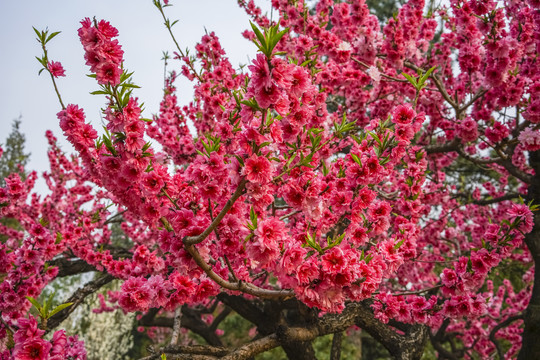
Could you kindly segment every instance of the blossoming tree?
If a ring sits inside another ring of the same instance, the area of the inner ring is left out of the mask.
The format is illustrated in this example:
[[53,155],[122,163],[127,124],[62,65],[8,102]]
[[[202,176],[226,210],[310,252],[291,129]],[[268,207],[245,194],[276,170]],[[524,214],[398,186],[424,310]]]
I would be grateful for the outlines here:
[[[84,359],[83,342],[59,329],[45,339],[87,296],[114,279],[122,280],[121,290],[101,297],[101,312],[117,308],[138,313],[138,325],[150,330],[159,327],[172,328],[169,338],[145,358],[248,359],[280,345],[290,359],[313,359],[312,340],[333,333],[331,357],[338,359],[343,333],[355,325],[369,334],[397,359],[420,359],[428,341],[441,358],[533,358],[540,353],[540,276],[533,271],[540,260],[540,217],[532,214],[540,200],[540,130],[540,72],[537,60],[540,43],[539,1],[451,0],[449,6],[427,11],[423,0],[410,0],[385,24],[380,24],[362,0],[320,1],[310,7],[302,1],[272,0],[280,21],[273,22],[251,1],[238,1],[254,21],[244,35],[260,50],[246,71],[234,70],[214,32],[204,36],[191,57],[178,46],[166,10],[169,1],[153,0],[174,41],[181,74],[193,82],[196,96],[187,106],[178,106],[174,83],[178,73],[168,76],[159,113],[152,119],[143,119],[130,74],[124,67],[123,50],[116,39],[119,31],[105,20],[83,19],[79,33],[87,65],[100,88],[93,94],[106,98],[105,132],[101,137],[76,104],[64,104],[55,81],[65,73],[60,63],[49,59],[46,44],[58,34],[35,30],[44,52],[39,61],[51,76],[61,107],[58,117],[64,134],[77,151],[75,156],[66,155],[57,147],[55,135],[48,133],[51,170],[44,175],[52,194],[43,197],[30,193],[37,176],[32,172],[23,182],[16,173],[6,178],[6,187],[0,189],[0,216],[16,218],[24,231],[1,227],[8,240],[0,245],[0,316],[1,359]],[[52,279],[90,271],[102,273],[57,307],[34,300]],[[232,309],[257,328],[238,347],[224,347],[216,328]],[[111,243],[111,223],[120,220],[131,246],[121,247]],[[200,335],[206,343],[195,345],[178,343],[181,327]],[[32,305],[39,311],[38,319],[27,313]]]

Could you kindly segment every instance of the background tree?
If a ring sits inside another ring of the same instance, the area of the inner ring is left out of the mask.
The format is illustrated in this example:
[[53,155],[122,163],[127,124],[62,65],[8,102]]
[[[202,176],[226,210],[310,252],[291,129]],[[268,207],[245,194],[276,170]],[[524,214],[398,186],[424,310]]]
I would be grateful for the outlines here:
[[[12,130],[6,139],[4,144],[0,144],[0,148],[2,148],[3,153],[0,157],[0,187],[5,187],[5,182],[4,178],[13,173],[19,174],[19,176],[23,179],[27,178],[24,169],[30,157],[30,153],[25,153],[25,135],[20,131],[21,119],[20,117],[12,121]],[[20,227],[15,219],[10,217],[0,217],[0,224],[9,228],[21,230]],[[8,236],[2,233],[0,236],[0,242],[4,242]]]
[[12,121],[12,130],[6,139],[4,144],[0,144],[4,151],[2,156],[0,158],[0,186],[5,187],[5,182],[4,178],[13,173],[17,173],[24,179],[26,176],[25,172],[21,170],[26,166],[30,156],[30,153],[25,153],[25,135],[21,131],[20,127],[21,123],[21,117]]

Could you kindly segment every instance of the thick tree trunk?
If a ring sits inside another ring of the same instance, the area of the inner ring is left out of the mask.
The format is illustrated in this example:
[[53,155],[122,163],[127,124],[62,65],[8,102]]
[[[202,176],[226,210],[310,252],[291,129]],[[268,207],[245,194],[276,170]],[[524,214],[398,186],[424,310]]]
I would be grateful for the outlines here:
[[394,359],[399,360],[418,360],[422,357],[428,337],[428,328],[424,325],[412,325],[397,323],[391,324],[405,333],[400,335],[394,331],[394,329],[376,319],[373,314],[367,303],[364,302],[360,304],[362,309],[357,312],[357,325],[369,333],[373,338],[381,343],[389,352]]
[[[524,321],[525,325],[522,337],[522,347],[517,360],[523,360],[536,359],[540,357],[540,271],[537,270],[540,268],[540,213],[536,212],[534,216],[534,227],[531,233],[526,235],[525,240],[533,258],[535,267],[534,284],[531,298],[524,315]],[[535,172],[534,178],[528,189],[528,200],[533,200],[533,204],[540,204],[540,151],[535,151],[530,153],[529,158],[530,164]]]

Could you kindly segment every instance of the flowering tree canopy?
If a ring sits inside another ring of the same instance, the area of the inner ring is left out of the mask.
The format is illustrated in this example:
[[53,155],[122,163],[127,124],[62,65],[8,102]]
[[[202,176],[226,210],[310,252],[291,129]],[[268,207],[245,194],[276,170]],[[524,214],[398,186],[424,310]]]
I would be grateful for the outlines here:
[[[35,172],[22,179],[16,174],[9,175],[0,191],[0,216],[17,219],[23,230],[0,226],[8,240],[0,245],[1,359],[86,359],[83,342],[61,329],[45,339],[86,297],[114,279],[121,279],[121,288],[101,296],[101,311],[139,312],[138,325],[149,331],[157,327],[172,327],[172,333],[147,358],[247,359],[281,345],[290,360],[314,358],[313,339],[333,333],[332,357],[338,359],[342,333],[356,326],[374,338],[396,359],[420,359],[428,342],[440,358],[533,358],[540,353],[540,276],[533,271],[540,260],[540,216],[532,214],[540,200],[540,68],[537,60],[540,46],[540,3],[536,0],[451,0],[449,5],[427,10],[423,0],[411,0],[383,25],[371,14],[364,0],[335,1],[323,0],[308,5],[302,1],[271,0],[279,21],[273,21],[250,1],[238,1],[254,21],[244,34],[259,50],[247,69],[235,70],[214,32],[203,36],[192,55],[180,49],[174,37],[173,24],[166,16],[168,1],[153,0],[175,44],[179,70],[167,76],[160,112],[151,119],[142,119],[140,102],[132,93],[136,87],[126,69],[117,29],[106,20],[82,19],[79,35],[90,71],[100,88],[92,93],[105,98],[104,133],[100,136],[76,104],[64,104],[56,82],[65,72],[60,62],[50,60],[46,44],[58,34],[35,30],[44,54],[38,59],[52,80],[62,108],[57,114],[61,128],[77,152],[73,157],[62,152],[48,132],[50,171],[43,175],[52,193],[44,197],[31,192],[37,176]],[[59,306],[34,300],[53,279],[90,271],[102,273]],[[236,347],[226,347],[215,329],[232,309],[257,329]],[[178,75],[193,81],[195,98],[186,106],[179,106],[174,84]],[[197,346],[178,342],[181,327],[200,335],[205,342]],[[130,244],[117,245],[111,239],[113,222],[118,221]],[[40,316],[27,315],[33,305]]]

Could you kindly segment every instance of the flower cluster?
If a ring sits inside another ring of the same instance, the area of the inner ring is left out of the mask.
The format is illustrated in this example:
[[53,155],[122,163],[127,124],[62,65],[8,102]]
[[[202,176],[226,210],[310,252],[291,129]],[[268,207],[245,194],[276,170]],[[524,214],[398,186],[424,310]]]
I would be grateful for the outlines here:
[[90,66],[91,72],[96,74],[96,78],[99,83],[104,85],[108,84],[115,86],[119,84],[122,71],[123,51],[117,40],[112,39],[118,35],[118,30],[112,26],[106,21],[102,20],[97,23],[93,23],[91,19],[86,18],[81,22],[82,26],[78,31],[78,34],[85,51],[85,55],[86,65]]
[[55,331],[50,342],[43,339],[44,331],[39,329],[35,318],[31,317],[27,319],[23,318],[19,319],[18,324],[18,329],[13,335],[13,340],[15,344],[12,353],[13,359],[22,360],[39,360],[43,359],[54,360],[72,359],[77,360],[86,360],[87,357],[83,342],[78,340],[76,335],[67,337],[64,330]]
[[[25,296],[36,297],[63,268],[54,265],[77,257],[91,267],[122,280],[120,289],[100,298],[100,312],[120,308],[126,312],[173,311],[181,305],[206,305],[219,294],[274,299],[296,298],[318,314],[342,312],[351,302],[368,301],[378,322],[418,323],[454,333],[462,345],[483,359],[494,355],[493,337],[509,341],[511,356],[520,348],[520,323],[498,330],[497,325],[524,311],[531,293],[534,270],[523,238],[534,229],[534,203],[525,204],[519,197],[533,193],[531,175],[537,171],[527,155],[540,149],[538,91],[538,16],[527,2],[510,2],[505,10],[492,1],[451,1],[449,6],[423,16],[424,1],[411,0],[382,28],[364,1],[338,2],[321,0],[310,10],[304,2],[271,1],[281,20],[274,24],[250,1],[238,2],[262,29],[255,26],[243,35],[255,41],[260,51],[244,71],[234,69],[214,32],[203,36],[192,57],[178,48],[182,74],[195,84],[195,99],[186,106],[179,106],[174,85],[176,73],[167,78],[158,116],[145,120],[128,73],[122,72],[123,53],[117,39],[118,31],[106,21],[82,20],[79,35],[87,62],[101,89],[94,93],[106,96],[105,133],[100,137],[78,106],[70,104],[57,114],[62,131],[80,156],[70,159],[62,153],[49,132],[51,172],[44,176],[52,194],[42,198],[29,194],[37,175],[9,175],[0,191],[0,217],[15,217],[21,229],[0,226],[0,232],[9,238],[0,245],[0,273],[6,274],[0,287],[1,338],[9,326],[18,326],[11,355],[24,359],[65,357],[77,342],[58,331],[48,343],[33,319],[24,317],[30,305]],[[493,283],[499,270],[520,265],[523,279]],[[46,67],[54,77],[63,76],[61,64],[52,61]],[[121,220],[122,241],[117,241],[110,223]],[[487,169],[475,178],[463,161]],[[439,15],[448,29],[435,38]],[[163,146],[161,152],[145,141],[146,134]],[[166,166],[169,158],[178,167]]]

